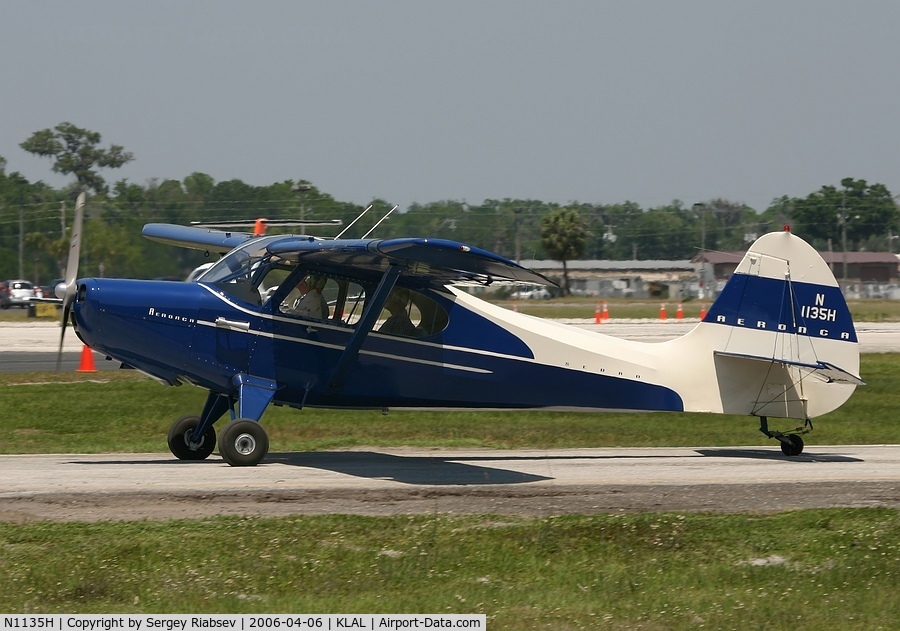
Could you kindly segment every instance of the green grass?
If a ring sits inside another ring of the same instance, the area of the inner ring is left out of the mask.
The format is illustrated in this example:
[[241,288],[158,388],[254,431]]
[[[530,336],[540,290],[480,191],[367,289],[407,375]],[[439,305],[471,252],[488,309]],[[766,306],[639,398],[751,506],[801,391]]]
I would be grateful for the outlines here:
[[43,315],[39,317],[29,317],[29,310],[16,307],[3,310],[0,310],[0,322],[18,322],[23,323],[46,322],[59,322],[61,319],[61,314],[49,315]]
[[[363,446],[385,447],[396,446],[515,448],[553,448],[619,446],[703,446],[775,444],[757,431],[758,422],[752,417],[699,414],[653,413],[585,413],[480,411],[466,412],[391,411],[387,416],[378,411],[303,410],[271,406],[261,420],[269,435],[273,453],[338,449]],[[189,386],[168,388],[132,372],[102,372],[93,374],[72,373],[0,374],[4,405],[4,430],[0,435],[0,453],[31,453],[166,452],[165,436],[171,423],[181,415],[200,412],[206,392]],[[862,357],[861,374],[869,385],[858,388],[849,401],[838,410],[815,420],[816,430],[805,438],[808,444],[879,444],[900,442],[900,392],[896,387],[896,376],[900,370],[900,354],[867,354]],[[772,420],[773,428],[788,429],[789,421]]]
[[267,519],[247,518],[132,523],[0,525],[0,609],[7,612],[152,613],[179,612],[228,613],[279,612],[322,613],[487,613],[489,629],[707,628],[846,629],[895,628],[900,616],[900,516],[897,511],[832,509],[759,516],[684,514],[569,516],[538,519],[432,516],[379,518],[336,516]]

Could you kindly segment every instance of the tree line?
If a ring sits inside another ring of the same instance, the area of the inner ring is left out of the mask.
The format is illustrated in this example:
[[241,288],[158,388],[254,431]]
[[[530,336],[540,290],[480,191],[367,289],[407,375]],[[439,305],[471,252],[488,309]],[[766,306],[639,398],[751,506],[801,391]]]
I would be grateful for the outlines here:
[[[19,144],[24,150],[50,160],[50,170],[73,178],[71,184],[59,189],[27,180],[0,156],[0,279],[21,277],[43,283],[63,275],[74,199],[81,190],[89,192],[83,243],[82,274],[141,278],[180,277],[204,261],[204,253],[152,243],[140,236],[142,225],[155,221],[182,224],[243,219],[341,219],[346,227],[365,207],[339,200],[302,178],[255,187],[238,179],[217,182],[207,174],[194,172],[179,180],[151,180],[141,185],[120,179],[109,186],[100,171],[117,169],[136,158],[117,144],[102,148],[100,134],[63,122],[52,129],[40,130]],[[779,197],[762,211],[723,198],[690,205],[676,199],[669,204],[645,209],[632,202],[560,204],[526,199],[484,200],[480,205],[452,200],[417,203],[393,213],[372,235],[377,237],[424,236],[450,239],[488,249],[514,260],[539,259],[654,259],[673,260],[693,258],[700,249],[730,251],[744,249],[758,235],[787,226],[821,250],[894,250],[899,208],[886,186],[846,177],[837,185],[827,185],[803,198]],[[393,206],[385,200],[375,199],[371,210],[344,236],[361,237]],[[309,228],[319,236],[334,236],[341,228]]]

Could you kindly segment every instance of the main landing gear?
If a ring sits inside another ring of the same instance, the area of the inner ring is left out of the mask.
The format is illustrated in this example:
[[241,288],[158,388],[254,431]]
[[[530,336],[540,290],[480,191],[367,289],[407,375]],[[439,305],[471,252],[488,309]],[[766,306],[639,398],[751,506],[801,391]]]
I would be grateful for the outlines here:
[[[219,453],[226,462],[233,466],[255,466],[265,457],[269,448],[269,440],[264,428],[251,419],[240,418],[230,422],[222,431],[219,440]],[[216,433],[211,423],[201,431],[198,438],[194,438],[194,432],[200,422],[200,415],[187,415],[176,420],[170,428],[167,438],[169,449],[179,460],[203,460],[213,453],[217,442]]]
[[218,441],[219,453],[228,464],[234,466],[254,466],[260,463],[269,451],[269,440],[265,430],[257,421],[274,395],[276,386],[274,382],[242,375],[235,375],[234,382],[239,395],[236,399],[232,395],[210,392],[201,414],[184,416],[175,421],[169,431],[167,440],[170,451],[180,460],[204,460],[214,451],[217,441],[213,424],[229,411],[233,420],[222,430]]
[[769,430],[768,425],[767,417],[761,415],[760,420],[760,431],[770,438],[774,438],[780,441],[782,452],[787,456],[798,456],[803,452],[804,446],[804,442],[800,435],[812,431],[813,427],[810,419],[806,419],[805,424],[793,430],[789,430],[785,432],[774,430]]

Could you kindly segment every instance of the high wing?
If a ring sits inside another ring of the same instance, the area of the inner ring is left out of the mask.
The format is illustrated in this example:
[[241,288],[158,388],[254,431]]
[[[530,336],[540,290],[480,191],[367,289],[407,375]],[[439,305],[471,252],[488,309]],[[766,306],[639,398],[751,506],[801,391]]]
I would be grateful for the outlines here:
[[229,232],[198,227],[190,227],[173,224],[155,223],[145,224],[141,235],[151,240],[166,244],[224,254],[253,238],[253,234],[241,232]]
[[[300,261],[333,271],[347,273],[351,268],[356,275],[380,276],[390,265],[402,265],[404,277],[416,279],[423,284],[444,284],[456,282],[471,282],[489,284],[495,281],[512,281],[557,286],[553,280],[489,251],[450,240],[423,238],[369,239],[324,239],[308,236],[284,236],[268,243],[267,251],[274,256],[296,262]],[[145,224],[142,233],[144,237],[161,243],[223,254],[257,237],[250,233],[225,231],[199,227],[160,223]]]
[[498,280],[557,286],[555,282],[536,272],[527,269],[510,260],[488,251],[450,240],[422,238],[327,240],[304,237],[291,237],[271,242],[267,248],[269,253],[280,258],[297,262],[302,261],[321,268],[335,271],[352,268],[356,274],[380,275],[391,265],[403,265],[402,275],[408,279],[415,279],[426,284],[444,284],[454,282],[472,282],[488,284]]

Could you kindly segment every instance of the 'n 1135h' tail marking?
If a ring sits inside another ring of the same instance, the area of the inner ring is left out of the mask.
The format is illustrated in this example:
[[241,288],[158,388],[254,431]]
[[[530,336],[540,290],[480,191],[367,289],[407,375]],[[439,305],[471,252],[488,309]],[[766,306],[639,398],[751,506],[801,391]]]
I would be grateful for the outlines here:
[[744,328],[770,331],[852,342],[858,342],[850,313],[839,288],[807,283],[741,274],[734,274],[705,317],[704,322]]

